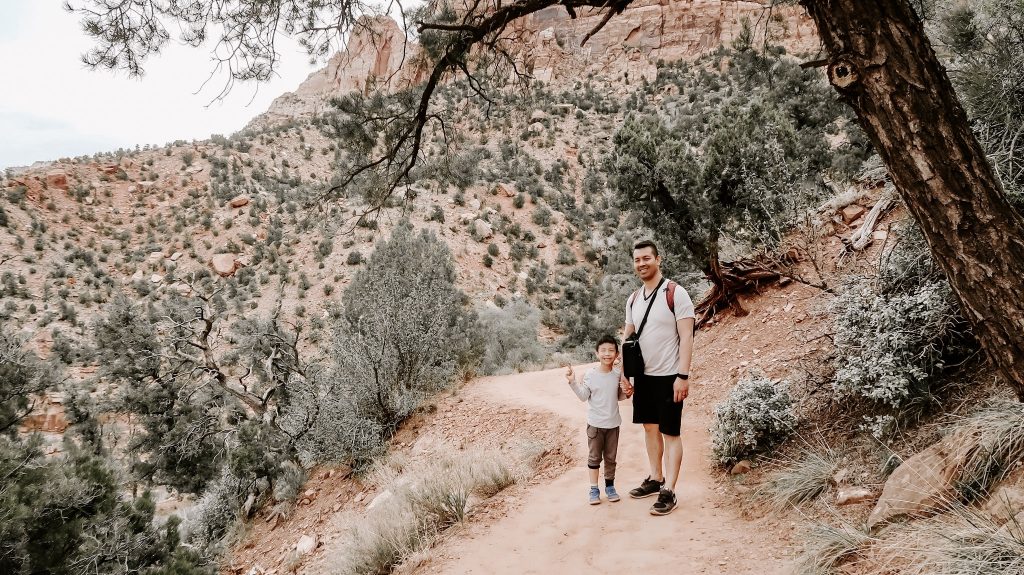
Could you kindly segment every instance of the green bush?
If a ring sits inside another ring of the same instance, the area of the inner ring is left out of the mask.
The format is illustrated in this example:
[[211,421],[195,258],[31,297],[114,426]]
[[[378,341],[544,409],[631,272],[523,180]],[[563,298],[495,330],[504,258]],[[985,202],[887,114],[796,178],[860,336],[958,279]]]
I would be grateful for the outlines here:
[[970,334],[965,320],[959,315],[954,297],[945,279],[932,261],[927,246],[916,227],[898,229],[901,239],[882,259],[877,280],[873,283],[865,279],[850,281],[830,306],[835,319],[836,370],[832,385],[834,397],[838,400],[857,400],[867,404],[869,411],[866,426],[876,437],[884,437],[893,431],[899,419],[922,412],[924,408],[936,403],[935,388],[941,381],[940,375],[947,364],[956,364],[969,349]]
[[741,379],[733,388],[726,399],[715,408],[716,420],[712,435],[712,447],[714,455],[721,464],[728,464],[768,452],[788,438],[797,422],[787,382],[774,382],[762,374],[754,374]]
[[479,310],[475,332],[477,339],[485,344],[480,370],[484,375],[511,371],[521,371],[543,359],[545,351],[537,339],[537,334],[540,324],[540,312],[525,301],[516,301],[503,308],[486,306]]

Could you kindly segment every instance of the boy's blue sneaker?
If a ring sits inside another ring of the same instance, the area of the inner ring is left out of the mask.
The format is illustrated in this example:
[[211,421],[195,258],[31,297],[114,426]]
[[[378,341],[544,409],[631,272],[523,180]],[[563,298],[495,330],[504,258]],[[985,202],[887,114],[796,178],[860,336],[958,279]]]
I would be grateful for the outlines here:
[[605,491],[607,498],[609,502],[615,502],[620,501],[620,497],[616,491],[614,486],[606,486]]
[[592,505],[596,505],[600,503],[600,491],[597,486],[593,486],[590,488],[589,499],[589,503]]

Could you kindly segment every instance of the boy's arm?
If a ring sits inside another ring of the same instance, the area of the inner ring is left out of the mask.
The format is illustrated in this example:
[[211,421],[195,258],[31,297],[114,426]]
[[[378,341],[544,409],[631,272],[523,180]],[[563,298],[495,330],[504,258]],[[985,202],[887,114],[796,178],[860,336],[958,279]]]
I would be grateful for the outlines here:
[[590,389],[586,384],[587,375],[585,373],[584,380],[582,383],[575,381],[574,377],[570,376],[567,376],[567,381],[570,387],[581,401],[588,401],[591,396]]

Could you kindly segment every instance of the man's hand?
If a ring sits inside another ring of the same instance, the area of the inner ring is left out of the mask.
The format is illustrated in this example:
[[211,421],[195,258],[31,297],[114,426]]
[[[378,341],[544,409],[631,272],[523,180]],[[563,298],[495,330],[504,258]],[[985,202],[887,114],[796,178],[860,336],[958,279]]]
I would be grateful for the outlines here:
[[571,365],[567,364],[566,366],[567,370],[565,375],[568,383],[570,383],[570,384],[575,382],[573,369]]
[[689,381],[681,378],[677,377],[673,385],[673,401],[677,403],[681,402],[688,397],[689,389]]
[[620,388],[627,397],[631,397],[634,391],[633,385],[624,377],[620,377]]

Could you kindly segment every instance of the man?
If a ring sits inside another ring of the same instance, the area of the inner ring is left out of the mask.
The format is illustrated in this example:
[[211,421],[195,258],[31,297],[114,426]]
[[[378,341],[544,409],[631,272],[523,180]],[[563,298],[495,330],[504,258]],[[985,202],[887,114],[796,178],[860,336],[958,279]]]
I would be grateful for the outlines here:
[[[663,278],[660,267],[662,261],[656,245],[650,241],[640,241],[633,248],[634,270],[643,283],[641,288],[629,296],[626,303],[626,318],[624,334],[626,338],[640,330],[639,343],[645,365],[643,374],[635,377],[633,382],[623,381],[623,391],[633,394],[633,422],[644,426],[646,448],[650,466],[650,476],[628,494],[635,499],[659,495],[649,512],[655,515],[666,515],[672,512],[678,503],[674,492],[680,470],[683,452],[680,433],[683,402],[688,396],[695,316],[693,303],[684,288]],[[671,285],[673,289],[672,297],[667,293]],[[646,313],[647,321],[642,323]]]

